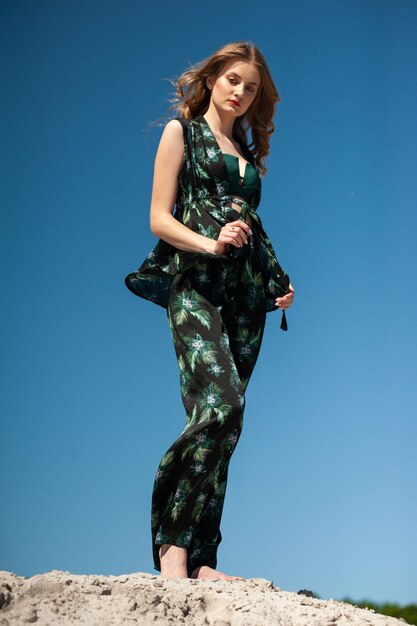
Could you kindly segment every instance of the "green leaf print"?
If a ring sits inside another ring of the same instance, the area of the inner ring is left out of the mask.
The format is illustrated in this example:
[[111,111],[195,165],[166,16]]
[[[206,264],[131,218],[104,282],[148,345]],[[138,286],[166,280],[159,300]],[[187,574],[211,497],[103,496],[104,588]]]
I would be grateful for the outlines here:
[[224,479],[225,468],[227,467],[227,462],[223,459],[221,459],[215,468],[213,473],[211,475],[211,483],[215,492],[215,496],[216,494],[222,495],[222,488],[224,495],[226,487],[226,482]]
[[218,234],[216,230],[213,225],[209,225],[205,228],[203,224],[198,224],[198,229],[199,233],[211,239],[216,239],[217,234]]
[[184,225],[188,225],[190,222],[190,216],[191,218],[190,211],[190,207],[189,205],[185,205],[184,208],[182,215],[182,223],[183,221]]
[[258,348],[261,334],[261,329],[260,327],[257,333],[251,333],[247,328],[242,328],[236,335],[236,339],[238,343],[242,344],[239,349],[239,356],[241,360],[246,359],[251,361],[257,353]]
[[181,513],[184,510],[186,502],[175,502],[170,512],[170,516],[173,521],[176,521],[179,517]]
[[195,337],[186,337],[187,344],[189,349],[186,353],[186,357],[190,365],[192,372],[194,373],[196,368],[199,363],[204,363],[209,364],[216,363],[216,357],[217,351],[213,349],[214,343],[213,341],[207,341],[203,340],[200,334],[196,333]]
[[222,426],[225,423],[226,419],[230,414],[231,410],[231,406],[227,404],[223,404],[218,407],[214,407],[214,413],[216,414],[217,420]]
[[194,219],[201,219],[203,216],[203,211],[201,207],[201,202],[191,200],[184,205],[182,217],[182,222],[185,224],[189,224],[192,216]]
[[194,436],[192,440],[187,443],[183,450],[181,455],[181,459],[184,460],[186,456],[191,455],[195,461],[199,462],[203,462],[206,460],[207,456],[212,450],[212,448],[215,443],[213,439],[208,437],[208,432],[206,428],[203,432],[199,432]]
[[207,151],[204,145],[199,145],[196,149],[193,161],[197,175],[206,181],[208,177],[207,173],[209,170],[211,161],[218,162],[217,151],[213,148],[209,148]]
[[221,446],[223,450],[225,450],[231,455],[236,445],[239,438],[239,434],[236,428],[233,432],[226,436],[222,442]]
[[236,343],[244,344],[248,342],[250,334],[250,332],[249,328],[245,327],[239,327],[237,331],[235,333],[234,341],[238,342]]
[[160,545],[166,543],[168,543],[169,539],[168,535],[163,533],[160,529],[156,535],[155,542]]
[[191,456],[194,457],[194,454],[196,446],[195,441],[192,440],[187,443],[182,450],[181,455],[181,460],[184,460],[187,456]]
[[241,382],[244,391],[245,391],[248,385],[249,381],[249,377],[242,377]]
[[187,415],[186,418],[186,424],[183,430],[183,433],[197,422],[197,406],[195,403],[192,410],[191,416]]
[[197,162],[195,162],[195,170],[197,174],[200,179],[208,179],[209,177],[209,175],[205,169]]
[[210,313],[202,306],[201,299],[195,292],[185,290],[176,297],[172,305],[172,315],[174,320],[177,325],[182,325],[188,322],[191,315],[199,321],[201,325],[208,329],[211,327],[212,321]]
[[207,369],[208,372],[212,374],[217,378],[222,374],[225,372],[224,368],[216,363],[214,364],[213,364],[209,367]]
[[191,490],[191,484],[189,480],[185,479],[181,479],[178,484],[177,490],[174,495],[174,500],[172,508],[170,512],[170,516],[173,521],[176,521],[186,505],[186,500]]
[[192,513],[192,519],[198,522],[200,518],[205,502],[207,497],[207,493],[200,493],[193,508]]
[[241,386],[241,380],[237,369],[235,363],[233,359],[230,360],[231,370],[229,380],[230,383],[235,390],[239,390]]
[[259,295],[263,287],[263,278],[261,272],[254,271],[250,263],[246,263],[245,270],[243,274],[242,281],[248,285],[247,290],[247,301],[250,308],[254,307],[259,299]]
[[177,545],[184,546],[188,546],[192,538],[192,527],[191,527],[187,530],[185,530],[181,532],[178,536],[177,543]]
[[220,345],[227,353],[229,348],[230,343],[228,334],[224,332],[220,338]]
[[175,455],[174,451],[170,451],[165,454],[160,463],[160,468],[165,467],[173,461]]
[[231,405],[223,402],[222,394],[223,394],[224,389],[215,383],[210,383],[205,389],[199,401],[200,411],[200,421],[204,422],[216,417],[220,424],[224,424],[227,417],[231,411]]
[[212,451],[210,448],[206,447],[198,446],[194,451],[194,452],[193,456],[196,461],[200,462],[204,462],[206,459],[208,454]]
[[186,398],[190,393],[191,377],[190,373],[186,367],[185,361],[182,355],[179,355],[178,361],[180,372],[180,381],[181,395]]

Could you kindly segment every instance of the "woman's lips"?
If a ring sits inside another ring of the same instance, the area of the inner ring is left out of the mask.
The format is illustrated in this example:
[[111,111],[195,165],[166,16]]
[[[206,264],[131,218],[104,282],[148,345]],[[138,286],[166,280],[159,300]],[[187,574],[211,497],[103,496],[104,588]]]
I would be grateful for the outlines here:
[[237,100],[230,99],[229,101],[236,106],[240,106],[240,102],[236,101]]

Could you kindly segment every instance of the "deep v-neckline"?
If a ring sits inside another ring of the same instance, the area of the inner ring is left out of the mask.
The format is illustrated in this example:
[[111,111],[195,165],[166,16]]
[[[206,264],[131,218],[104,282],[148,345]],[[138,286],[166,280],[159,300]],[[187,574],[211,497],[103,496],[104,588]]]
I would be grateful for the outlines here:
[[226,163],[224,157],[225,154],[232,157],[236,158],[238,162],[239,178],[242,185],[243,185],[246,174],[247,166],[251,164],[247,161],[243,161],[245,165],[244,166],[243,177],[241,174],[241,169],[240,164],[241,160],[238,156],[223,152],[210,126],[202,114],[200,117],[203,121],[212,137],[213,142],[217,147],[218,151],[221,155],[222,165],[227,169]]
[[240,158],[235,155],[233,155],[229,153],[222,152],[223,158],[225,155],[236,159],[238,163],[239,180],[239,184],[243,185],[246,174],[247,166],[250,164],[246,161],[244,161],[245,165],[244,167],[243,176],[242,176],[240,168]]

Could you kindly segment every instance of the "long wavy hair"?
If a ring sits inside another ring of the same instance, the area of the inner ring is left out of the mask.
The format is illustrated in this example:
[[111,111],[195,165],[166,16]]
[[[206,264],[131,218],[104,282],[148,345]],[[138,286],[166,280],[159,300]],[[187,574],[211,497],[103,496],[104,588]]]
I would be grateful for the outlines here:
[[[234,60],[249,62],[256,66],[260,74],[261,82],[254,100],[245,115],[236,118],[233,129],[234,134],[246,145],[252,154],[263,176],[266,172],[265,159],[269,152],[270,138],[275,129],[273,118],[276,106],[281,100],[264,57],[257,47],[248,41],[230,43],[218,49],[214,54],[186,70],[174,83],[176,90],[176,97],[174,101],[174,107],[181,116],[187,119],[193,119],[207,111],[210,102],[211,92],[206,85],[206,79],[210,76],[218,77],[225,65]],[[248,145],[247,132],[251,129],[252,141]]]

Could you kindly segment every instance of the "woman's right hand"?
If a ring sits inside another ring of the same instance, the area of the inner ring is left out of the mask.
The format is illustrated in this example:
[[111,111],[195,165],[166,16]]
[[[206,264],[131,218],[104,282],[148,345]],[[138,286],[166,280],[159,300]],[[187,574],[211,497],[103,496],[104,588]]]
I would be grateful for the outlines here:
[[215,244],[214,253],[219,255],[228,253],[229,248],[229,244],[239,248],[248,243],[248,236],[253,234],[252,233],[250,226],[242,220],[235,220],[237,221],[228,222],[220,231],[219,236]]

